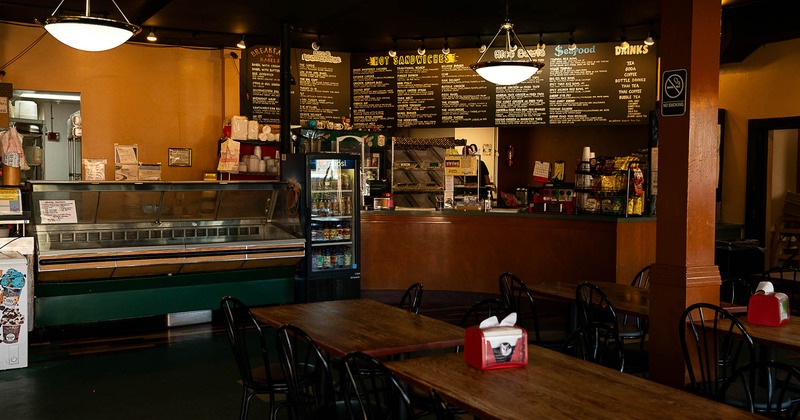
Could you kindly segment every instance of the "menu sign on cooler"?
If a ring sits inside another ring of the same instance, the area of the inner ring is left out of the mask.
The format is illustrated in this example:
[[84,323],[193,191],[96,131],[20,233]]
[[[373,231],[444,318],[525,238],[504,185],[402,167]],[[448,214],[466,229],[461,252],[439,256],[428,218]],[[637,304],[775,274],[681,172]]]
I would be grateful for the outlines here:
[[309,120],[326,121],[336,123],[350,117],[350,54],[319,50],[293,50],[293,58],[292,69],[297,69],[294,76],[299,90],[292,101],[293,106],[292,121],[302,124]]

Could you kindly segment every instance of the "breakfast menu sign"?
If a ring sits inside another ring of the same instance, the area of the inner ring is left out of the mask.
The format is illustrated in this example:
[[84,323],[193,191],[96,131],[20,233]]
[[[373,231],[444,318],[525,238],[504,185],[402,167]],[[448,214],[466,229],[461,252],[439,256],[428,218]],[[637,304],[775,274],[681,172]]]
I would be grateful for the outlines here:
[[[359,129],[386,128],[566,125],[643,124],[656,102],[657,56],[655,46],[633,45],[623,49],[616,43],[581,44],[571,50],[564,45],[549,46],[544,49],[529,49],[528,53],[545,66],[531,78],[517,85],[503,86],[486,82],[468,66],[480,58],[479,49],[458,49],[446,54],[436,50],[419,56],[416,51],[399,52],[395,55],[362,53],[314,53],[321,59],[310,64],[294,57],[315,57],[304,50],[292,54],[292,69],[301,86],[293,91],[292,124],[302,124],[309,119],[337,121],[343,116],[351,118],[352,125]],[[279,80],[279,62],[270,67],[251,65],[248,81],[253,97],[253,113],[271,121],[270,113],[279,116],[276,94],[258,80]],[[501,59],[503,51],[490,49],[482,61]],[[525,59],[524,50],[517,49],[517,59]],[[264,72],[266,67],[274,74],[268,77]],[[262,103],[270,106],[258,108]]]

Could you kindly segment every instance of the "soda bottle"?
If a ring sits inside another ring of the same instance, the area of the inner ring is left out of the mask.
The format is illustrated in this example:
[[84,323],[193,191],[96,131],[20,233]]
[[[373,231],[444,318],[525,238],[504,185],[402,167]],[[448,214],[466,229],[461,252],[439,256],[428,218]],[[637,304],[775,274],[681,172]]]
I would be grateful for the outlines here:
[[344,266],[344,253],[341,246],[337,249],[336,260],[336,264],[337,268],[343,268]]

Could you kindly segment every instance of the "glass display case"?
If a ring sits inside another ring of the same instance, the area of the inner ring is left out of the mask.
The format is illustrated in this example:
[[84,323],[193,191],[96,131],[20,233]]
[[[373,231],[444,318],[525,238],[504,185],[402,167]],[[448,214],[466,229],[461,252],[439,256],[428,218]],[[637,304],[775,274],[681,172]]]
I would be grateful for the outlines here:
[[126,182],[28,181],[32,225],[30,229],[36,248],[35,264],[36,292],[34,303],[36,326],[48,326],[166,315],[168,324],[203,313],[210,315],[210,310],[218,308],[221,296],[237,296],[249,305],[293,303],[293,284],[297,265],[305,255],[305,242],[301,228],[298,191],[293,184],[278,181]]

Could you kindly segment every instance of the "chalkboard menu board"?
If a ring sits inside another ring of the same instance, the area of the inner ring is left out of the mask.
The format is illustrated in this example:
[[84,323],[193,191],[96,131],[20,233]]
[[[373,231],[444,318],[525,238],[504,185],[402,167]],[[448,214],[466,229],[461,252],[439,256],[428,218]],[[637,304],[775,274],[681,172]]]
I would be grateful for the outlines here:
[[303,123],[309,120],[339,122],[344,118],[350,118],[351,81],[350,76],[350,54],[337,52],[305,50],[292,50],[292,69],[297,88],[293,93],[292,123]]
[[[419,55],[415,52],[399,52],[393,57],[386,54],[316,52],[309,50],[293,50],[292,66],[296,83],[292,104],[292,123],[301,124],[310,119],[338,122],[347,115],[356,128],[454,127],[560,125],[646,124],[648,112],[656,106],[657,51],[653,46],[635,45],[622,49],[615,43],[582,44],[572,51],[563,45],[548,46],[545,50],[530,49],[529,53],[546,65],[526,82],[510,86],[495,85],[485,81],[468,67],[480,58],[477,49],[454,50],[448,54],[437,52]],[[279,115],[277,101],[279,66],[276,47],[260,47],[249,54],[247,85],[252,98],[252,115],[263,122],[271,122]],[[483,60],[491,60],[496,50],[489,50]],[[519,58],[525,52],[518,49]]]
[[279,100],[280,86],[280,51],[279,47],[261,46],[246,49],[242,63],[244,70],[242,75],[244,90],[241,95],[241,113],[263,124],[280,124],[280,104]]

